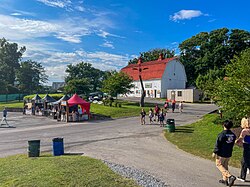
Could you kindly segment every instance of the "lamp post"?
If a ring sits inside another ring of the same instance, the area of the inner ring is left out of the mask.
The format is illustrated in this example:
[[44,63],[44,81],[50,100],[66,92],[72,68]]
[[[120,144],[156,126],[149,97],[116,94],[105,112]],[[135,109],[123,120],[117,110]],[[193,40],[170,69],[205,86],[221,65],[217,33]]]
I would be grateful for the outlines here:
[[141,93],[140,106],[143,107],[144,107],[144,100],[145,96],[146,96],[144,87],[141,75],[142,71],[147,69],[149,68],[142,68],[141,66],[142,60],[141,56],[138,60],[138,68],[131,68],[134,70],[138,70],[139,79],[141,84],[142,91]]

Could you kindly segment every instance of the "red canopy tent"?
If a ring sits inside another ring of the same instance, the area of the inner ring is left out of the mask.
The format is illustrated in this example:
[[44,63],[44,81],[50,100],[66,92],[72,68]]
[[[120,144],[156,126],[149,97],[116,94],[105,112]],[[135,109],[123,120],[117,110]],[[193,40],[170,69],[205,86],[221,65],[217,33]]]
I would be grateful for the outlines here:
[[69,107],[73,106],[74,105],[80,105],[83,111],[85,109],[87,114],[90,114],[90,103],[81,98],[76,94],[74,94],[67,102]]

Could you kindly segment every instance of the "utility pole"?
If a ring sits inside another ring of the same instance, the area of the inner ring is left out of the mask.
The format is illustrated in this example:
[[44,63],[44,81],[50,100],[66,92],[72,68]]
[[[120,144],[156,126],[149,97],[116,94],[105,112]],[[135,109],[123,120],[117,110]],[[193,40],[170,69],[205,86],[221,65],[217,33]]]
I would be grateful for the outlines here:
[[144,107],[144,99],[146,95],[142,79],[141,75],[142,71],[147,69],[149,68],[142,68],[141,66],[142,60],[141,56],[138,60],[138,68],[133,68],[133,70],[138,70],[139,79],[141,84],[141,89],[142,87],[141,93],[140,106],[143,107]]

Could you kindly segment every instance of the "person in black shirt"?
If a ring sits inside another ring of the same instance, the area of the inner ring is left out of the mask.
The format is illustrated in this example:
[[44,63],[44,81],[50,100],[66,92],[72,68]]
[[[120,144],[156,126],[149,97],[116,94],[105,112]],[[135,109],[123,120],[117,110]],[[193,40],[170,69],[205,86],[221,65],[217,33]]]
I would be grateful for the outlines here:
[[215,147],[213,153],[212,157],[216,158],[216,165],[222,174],[223,179],[218,182],[229,186],[230,187],[234,184],[234,182],[236,179],[236,177],[230,174],[230,173],[228,170],[228,163],[232,154],[234,144],[236,139],[236,135],[230,130],[233,126],[233,124],[231,121],[227,120],[223,123],[223,126],[224,130],[218,135]]
[[145,125],[145,119],[146,113],[144,109],[142,109],[140,114],[141,116],[141,125]]

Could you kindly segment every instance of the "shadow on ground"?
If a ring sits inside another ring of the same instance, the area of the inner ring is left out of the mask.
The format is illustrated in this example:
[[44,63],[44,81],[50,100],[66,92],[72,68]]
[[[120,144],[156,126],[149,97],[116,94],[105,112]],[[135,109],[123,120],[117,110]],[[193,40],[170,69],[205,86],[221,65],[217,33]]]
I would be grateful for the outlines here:
[[179,126],[175,131],[176,133],[180,132],[181,133],[193,133],[194,131],[192,127],[184,126]]

